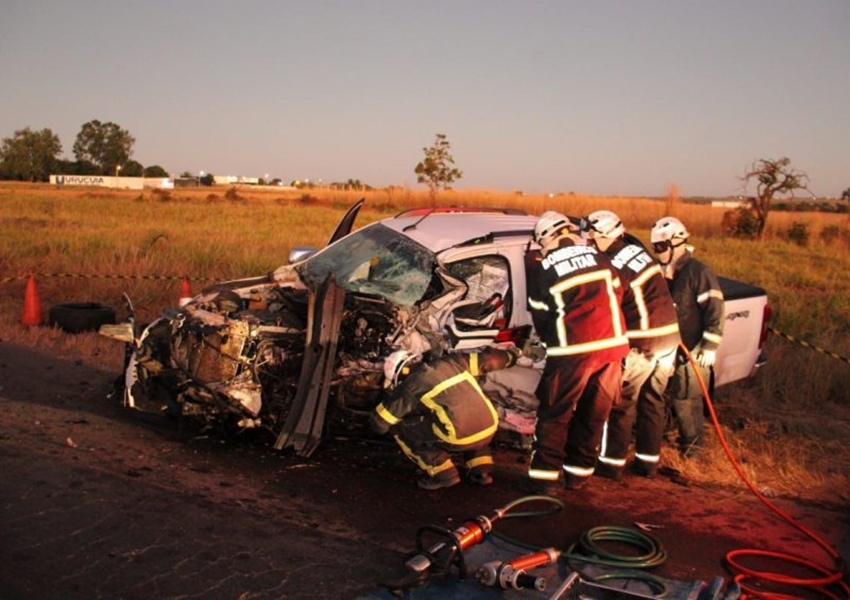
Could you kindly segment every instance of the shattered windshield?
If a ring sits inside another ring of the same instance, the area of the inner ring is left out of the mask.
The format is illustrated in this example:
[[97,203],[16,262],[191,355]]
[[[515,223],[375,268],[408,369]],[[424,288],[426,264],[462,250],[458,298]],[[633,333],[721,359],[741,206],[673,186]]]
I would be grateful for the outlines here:
[[314,290],[330,274],[334,274],[336,284],[347,291],[382,296],[401,306],[410,306],[422,299],[432,279],[435,258],[432,252],[397,232],[381,224],[377,223],[358,230],[319,252],[296,267],[307,286]]

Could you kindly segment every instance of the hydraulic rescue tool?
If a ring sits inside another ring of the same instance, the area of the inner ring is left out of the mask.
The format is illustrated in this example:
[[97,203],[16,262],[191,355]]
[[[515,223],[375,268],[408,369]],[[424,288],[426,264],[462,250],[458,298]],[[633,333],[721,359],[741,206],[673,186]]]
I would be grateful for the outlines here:
[[[470,548],[484,541],[493,528],[493,524],[503,518],[551,514],[562,509],[564,505],[558,500],[548,496],[527,496],[512,502],[488,515],[483,515],[463,521],[462,525],[453,530],[431,525],[423,526],[417,533],[417,553],[405,562],[406,575],[396,580],[383,582],[382,585],[395,594],[401,593],[408,589],[424,584],[429,578],[446,576],[454,566],[459,577],[464,579],[469,573],[464,554]],[[518,513],[510,511],[520,504],[534,501],[543,501],[556,505],[554,509]],[[517,576],[519,572],[534,567],[522,561],[504,569],[506,585],[515,585],[508,582],[507,576]],[[538,566],[557,559],[546,553],[546,562],[537,563]],[[543,560],[541,556],[528,561]],[[527,581],[523,577],[523,585]]]
[[551,564],[559,558],[560,552],[554,548],[547,548],[542,550],[505,561],[492,561],[484,564],[477,571],[478,580],[483,584],[491,587],[497,585],[503,589],[535,589],[542,592],[546,587],[546,578],[530,575],[526,571],[539,567]]

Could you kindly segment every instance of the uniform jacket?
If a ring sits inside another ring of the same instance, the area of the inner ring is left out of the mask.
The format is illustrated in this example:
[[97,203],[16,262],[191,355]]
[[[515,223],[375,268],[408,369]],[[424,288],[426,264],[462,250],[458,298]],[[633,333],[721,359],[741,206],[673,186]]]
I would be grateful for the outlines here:
[[641,349],[650,354],[669,352],[677,347],[680,339],[677,312],[668,286],[660,265],[642,246],[628,242],[624,239],[618,239],[607,248],[605,254],[617,270],[623,287],[623,299],[622,306],[631,347]]
[[592,357],[604,362],[620,360],[628,353],[628,341],[621,305],[623,291],[619,276],[604,254],[592,247],[575,245],[565,237],[557,247],[528,268],[528,304],[536,331],[547,348],[547,356],[587,358]]
[[686,347],[691,351],[699,344],[706,350],[716,350],[722,338],[724,321],[724,298],[717,277],[708,266],[692,257],[690,252],[686,252],[676,263],[672,280],[668,280],[672,297],[676,306],[682,340]]
[[431,363],[425,362],[415,366],[414,371],[403,380],[393,391],[389,399],[378,405],[372,419],[372,428],[379,432],[385,432],[402,420],[419,416],[431,420],[433,432],[438,439],[452,445],[463,446],[488,441],[495,433],[498,427],[498,414],[487,396],[481,389],[464,358],[457,355],[447,355]]

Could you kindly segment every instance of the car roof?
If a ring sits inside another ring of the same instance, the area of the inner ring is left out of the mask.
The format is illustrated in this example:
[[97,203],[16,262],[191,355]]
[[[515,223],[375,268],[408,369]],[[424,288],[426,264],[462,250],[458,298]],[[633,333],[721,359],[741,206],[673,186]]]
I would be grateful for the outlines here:
[[382,224],[409,237],[434,252],[439,252],[451,247],[484,239],[488,236],[499,237],[521,237],[526,238],[532,235],[537,216],[513,213],[464,211],[462,212],[435,212],[428,214],[418,214],[412,215],[404,213],[398,216],[382,220]]

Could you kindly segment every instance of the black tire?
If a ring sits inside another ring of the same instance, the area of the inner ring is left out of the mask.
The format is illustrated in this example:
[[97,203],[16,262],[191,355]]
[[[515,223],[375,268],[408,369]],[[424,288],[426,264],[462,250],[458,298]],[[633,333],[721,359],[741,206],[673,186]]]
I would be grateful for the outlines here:
[[102,324],[115,324],[115,311],[111,308],[98,303],[87,302],[79,303],[65,303],[52,306],[49,310],[48,324],[68,333],[78,333],[88,331],[97,331]]

